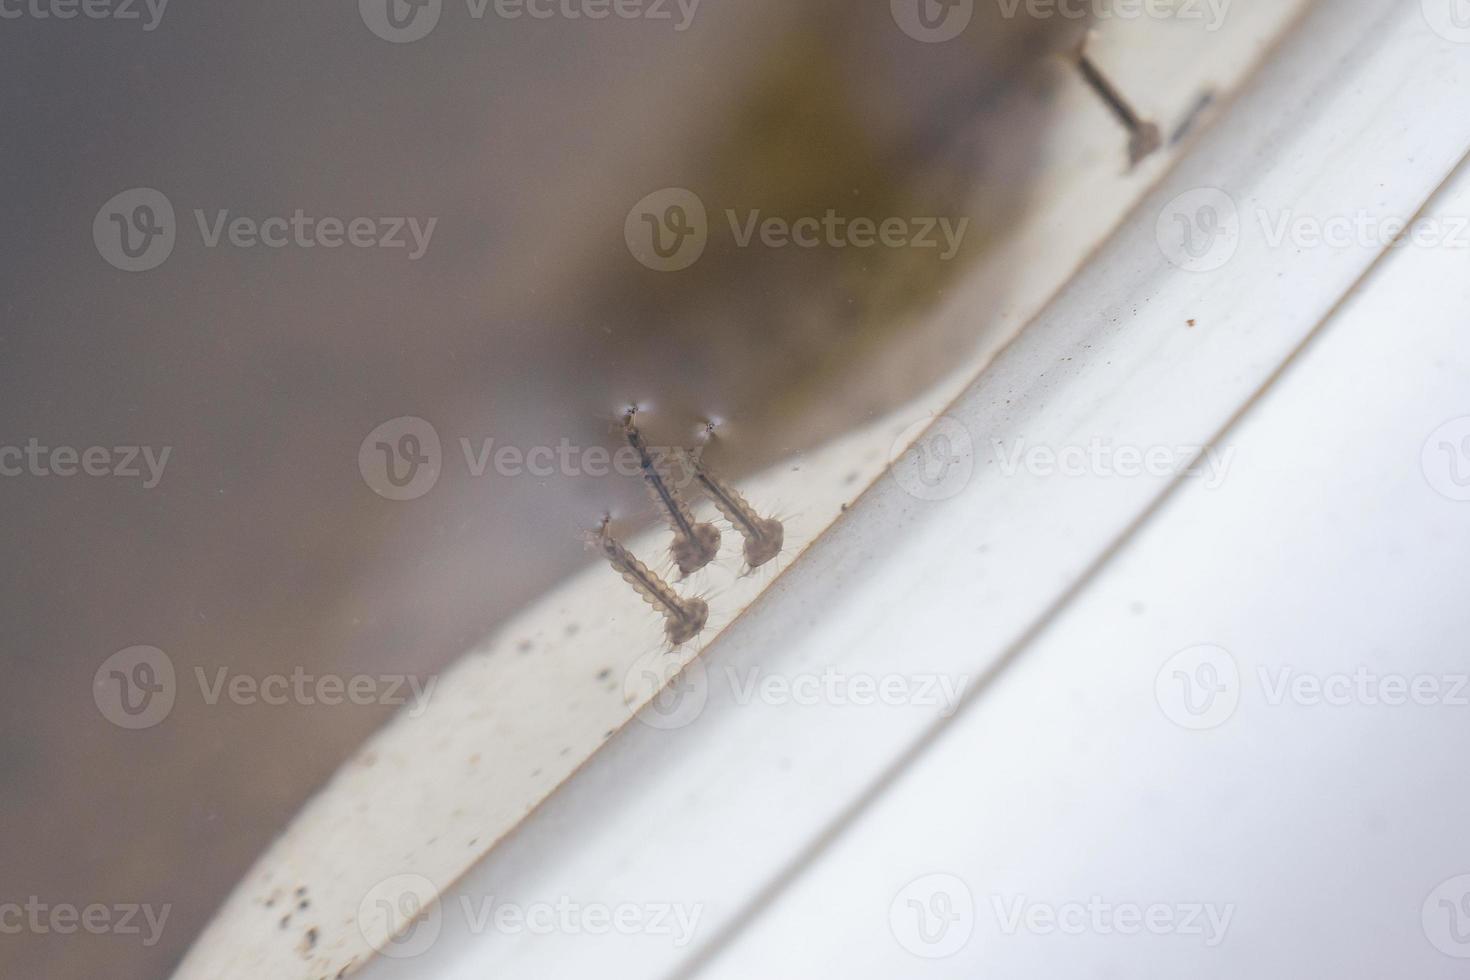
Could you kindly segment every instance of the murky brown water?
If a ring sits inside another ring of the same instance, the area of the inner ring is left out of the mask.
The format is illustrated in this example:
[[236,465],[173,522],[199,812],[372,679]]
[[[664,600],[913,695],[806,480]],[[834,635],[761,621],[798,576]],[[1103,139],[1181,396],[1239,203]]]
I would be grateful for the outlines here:
[[[931,381],[969,336],[932,333],[922,315],[1020,207],[1042,122],[986,114],[997,85],[1076,34],[1072,22],[1004,21],[985,3],[958,40],[925,44],[900,31],[886,6],[704,0],[686,31],[674,21],[474,18],[459,0],[422,41],[396,45],[374,36],[350,4],[177,4],[148,32],[138,22],[22,18],[0,24],[3,291],[0,295],[0,446],[170,448],[160,478],[23,473],[0,481],[5,518],[0,781],[2,900],[173,906],[158,944],[120,935],[0,936],[0,971],[9,976],[158,976],[170,968],[251,860],[390,707],[207,703],[219,675],[432,673],[587,557],[578,533],[609,508],[636,521],[654,516],[636,480],[568,472],[473,475],[485,451],[616,447],[615,412],[631,399],[646,403],[652,441],[681,444],[709,416],[724,419],[722,471],[731,478],[816,444]],[[176,705],[160,725],[130,732],[108,723],[93,700],[94,671],[111,653],[139,643],[165,650],[177,673]],[[89,234],[102,203],[130,187],[158,188],[176,210],[176,245],[158,268],[130,275],[107,264]],[[367,434],[401,415],[427,419],[443,444],[437,483],[415,500],[384,500],[357,464]],[[300,209],[305,218],[401,219],[404,248],[337,245],[240,246]],[[688,267],[662,272],[636,260],[641,228],[654,263],[675,262],[686,230],[663,188],[688,188],[707,212],[704,252]]]

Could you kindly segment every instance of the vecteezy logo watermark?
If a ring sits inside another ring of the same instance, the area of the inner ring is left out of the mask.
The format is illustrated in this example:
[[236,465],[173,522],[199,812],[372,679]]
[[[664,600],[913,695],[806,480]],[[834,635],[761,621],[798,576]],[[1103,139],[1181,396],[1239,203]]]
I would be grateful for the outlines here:
[[[300,706],[382,705],[408,708],[409,717],[419,717],[427,708],[438,680],[435,675],[423,680],[411,674],[366,675],[311,674],[298,665],[289,673],[273,673],[261,676],[238,673],[223,667],[210,671],[198,666],[193,671],[203,703],[212,707],[224,701],[237,706]],[[93,675],[93,700],[104,718],[122,728],[135,730],[153,727],[165,720],[173,709],[180,690],[172,660],[164,651],[152,646],[134,646],[109,656]]]
[[371,948],[390,958],[411,958],[422,954],[433,946],[443,928],[442,911],[438,888],[428,879],[421,875],[406,873],[392,876],[376,883],[364,896],[359,905],[356,919],[359,930]]
[[901,947],[916,956],[927,959],[940,959],[952,956],[964,948],[973,934],[975,923],[975,905],[969,887],[962,879],[950,874],[936,873],[917,878],[899,891],[890,904],[889,913],[890,930]]
[[[212,250],[226,246],[246,250],[258,248],[335,249],[347,246],[357,249],[407,250],[407,260],[416,262],[427,253],[439,219],[395,216],[317,217],[298,207],[289,215],[254,217],[234,214],[228,209],[195,209],[192,213],[202,247]],[[123,271],[142,272],[157,268],[172,255],[178,236],[176,214],[169,198],[152,188],[136,188],[119,193],[103,205],[93,220],[93,239],[100,255],[110,264]]]
[[1200,21],[1207,32],[1216,32],[1224,25],[1232,0],[995,0],[1004,18],[1015,19],[1020,13],[1032,20],[1059,18],[1074,21],[1104,22],[1110,20],[1134,21],[1142,19],[1187,22]]
[[952,716],[961,702],[970,677],[933,673],[890,673],[881,675],[845,671],[833,666],[790,674],[766,671],[757,666],[741,669],[727,665],[711,673],[699,659],[681,667],[658,651],[652,651],[636,660],[624,676],[625,704],[642,707],[637,716],[645,725],[664,730],[680,729],[692,723],[704,712],[714,680],[726,684],[733,704],[743,706],[757,704],[773,707],[855,707],[920,708],[944,718]]
[[1029,445],[1024,438],[1014,441],[1009,447],[1000,439],[991,440],[1002,475],[1012,477],[1023,473],[1037,477],[1075,477],[1134,478],[1144,476],[1162,478],[1181,476],[1203,480],[1206,489],[1215,489],[1222,485],[1232,464],[1236,451],[1234,447],[1218,450],[1212,446],[1116,446],[1106,440],[1094,438],[1085,445],[1050,446],[1046,445]]
[[623,683],[624,703],[639,709],[636,716],[641,723],[659,730],[676,730],[687,726],[699,718],[709,700],[710,684],[707,670],[702,660],[696,659],[685,665],[678,664],[656,649],[638,658],[625,673]]
[[172,907],[170,903],[156,906],[150,904],[122,903],[109,905],[97,903],[80,906],[70,903],[49,903],[32,894],[25,902],[0,902],[0,934],[71,935],[81,931],[94,935],[143,936],[142,945],[151,948],[159,941]]
[[145,490],[159,486],[173,447],[130,446],[48,447],[32,436],[23,446],[0,445],[0,477],[65,478],[80,475],[97,478],[140,479]]
[[[1289,705],[1308,708],[1386,707],[1470,708],[1470,673],[1417,673],[1379,672],[1361,664],[1350,671],[1316,673],[1289,666],[1258,665],[1254,673],[1262,707],[1274,708]],[[1165,663],[1155,678],[1156,699],[1167,718],[1184,728],[1199,730],[1218,728],[1234,716],[1245,687],[1235,657],[1218,646],[1196,646],[1177,653]]]
[[[926,217],[850,217],[829,208],[822,216],[783,217],[764,214],[762,210],[725,209],[724,214],[735,248],[800,249],[934,249],[937,261],[949,261],[958,254],[970,224],[970,218]],[[643,266],[661,272],[679,272],[695,264],[705,251],[711,232],[707,209],[699,196],[684,188],[665,188],[646,196],[632,207],[625,220],[624,237],[631,255]]]
[[952,40],[964,32],[973,18],[975,10],[975,0],[890,0],[890,9],[894,21],[905,34],[918,41],[928,43],[940,43]]
[[108,263],[121,270],[131,272],[144,272],[158,267],[172,254],[176,239],[176,225],[175,212],[169,199],[159,191],[149,188],[135,188],[118,193],[101,207],[94,218],[93,239],[99,253]]
[[[620,477],[635,478],[643,475],[638,451],[625,444],[611,450],[605,446],[580,446],[563,437],[556,445],[519,446],[499,443],[495,437],[460,437],[456,441],[466,474],[473,479],[492,474],[507,478],[549,479],[553,476],[603,478],[615,473]],[[427,494],[436,484],[445,467],[443,447],[437,430],[425,420],[407,415],[377,426],[359,446],[358,467],[367,485],[379,495],[392,500],[412,500]],[[649,446],[651,452],[666,465],[666,482],[680,489],[689,485],[695,478],[695,464],[703,447],[685,453],[671,447]]]
[[1229,651],[1215,645],[1199,645],[1182,650],[1170,657],[1159,670],[1155,679],[1156,700],[1166,717],[1181,727],[1192,730],[1205,730],[1220,726],[1235,713],[1240,697],[1240,681],[1238,665]]
[[359,0],[359,11],[364,24],[378,37],[392,43],[409,43],[420,40],[432,32],[442,16],[443,0]]
[[1207,948],[1215,948],[1225,940],[1235,909],[1234,904],[1198,903],[1156,903],[1110,902],[1093,895],[1085,902],[1067,902],[1056,904],[1032,901],[1023,895],[1010,897],[993,895],[991,905],[1001,930],[1006,936],[1024,932],[1034,935],[1116,935],[1131,936],[1146,933],[1157,936],[1199,937]]
[[1241,225],[1239,211],[1230,195],[1217,188],[1199,188],[1180,195],[1170,201],[1161,212],[1156,223],[1156,239],[1163,254],[1174,266],[1193,272],[1211,272],[1223,267],[1233,258],[1240,245]]
[[[670,24],[675,32],[682,33],[691,27],[701,0],[466,0],[466,11],[470,19],[481,22],[490,14],[504,21],[530,20],[601,21],[611,18],[627,21],[637,20]],[[437,26],[443,13],[443,0],[358,0],[361,19],[375,36],[393,43],[410,43],[427,37]]]
[[[1258,207],[1254,215],[1262,244],[1273,250],[1288,248],[1300,251],[1315,248],[1381,250],[1407,247],[1470,250],[1470,216],[1440,215],[1413,218],[1375,213],[1364,209],[1345,213],[1323,214],[1302,213],[1291,209],[1273,211]],[[1245,230],[1237,204],[1229,194],[1217,188],[1199,188],[1176,197],[1161,211],[1156,226],[1158,244],[1165,257],[1177,267],[1194,272],[1211,272],[1223,267],[1237,254]]]
[[1426,479],[1431,488],[1448,499],[1460,502],[1470,501],[1470,415],[1449,421],[1434,431],[1424,443],[1421,454],[1421,466]]
[[414,500],[425,495],[437,484],[442,466],[442,446],[436,429],[426,420],[409,415],[384,422],[373,430],[360,444],[358,456],[359,470],[365,482],[374,492],[387,499],[398,501]]
[[[565,895],[547,901],[515,902],[492,896],[461,895],[448,908],[460,915],[468,934],[536,935],[634,935],[664,937],[674,948],[685,948],[693,939],[703,912],[703,903],[665,902],[584,902]],[[359,905],[357,922],[364,939],[390,958],[413,958],[432,948],[442,930],[447,908],[431,881],[418,874],[399,874],[373,885]]]
[[153,32],[160,24],[170,0],[0,0],[0,20],[72,20],[81,17],[88,20],[110,20],[122,22],[141,22],[143,32]]
[[1421,0],[1424,17],[1433,30],[1442,37],[1452,42],[1463,44],[1470,43],[1470,0]]
[[911,496],[928,501],[946,500],[956,496],[968,486],[974,470],[974,446],[968,430],[956,419],[946,416],[918,420],[907,427],[895,438],[889,454],[890,471],[896,483]]
[[1426,897],[1421,910],[1421,924],[1426,937],[1435,949],[1447,956],[1459,959],[1470,959],[1470,874],[1462,874],[1443,881]]
[[134,646],[117,652],[106,659],[95,672],[93,682],[93,700],[104,718],[121,728],[135,730],[150,728],[162,722],[173,709],[177,689],[174,669],[171,659],[159,648],[148,646]]
[[625,221],[624,232],[627,247],[635,259],[647,268],[662,272],[674,272],[689,268],[703,255],[709,239],[708,215],[702,200],[693,192],[683,188],[666,188],[647,195],[631,209]]

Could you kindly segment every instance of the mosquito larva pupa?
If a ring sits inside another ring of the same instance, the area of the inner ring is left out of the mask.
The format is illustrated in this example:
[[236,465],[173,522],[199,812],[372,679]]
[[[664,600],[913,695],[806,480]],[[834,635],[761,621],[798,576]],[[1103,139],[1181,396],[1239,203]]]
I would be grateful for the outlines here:
[[699,454],[685,452],[684,456],[694,473],[695,478],[723,516],[734,526],[744,539],[744,556],[751,570],[760,567],[780,555],[784,541],[784,525],[778,519],[761,517],[740,493],[711,473]]
[[674,533],[674,540],[670,547],[671,554],[682,575],[686,576],[707,566],[717,555],[721,539],[720,531],[714,525],[707,523],[696,523],[688,506],[676,488],[667,481],[634,422],[635,409],[628,409],[623,418],[624,433],[628,442],[638,455],[641,472],[646,484],[664,512]]
[[633,586],[640,596],[664,615],[666,634],[672,645],[679,646],[695,638],[706,625],[709,611],[706,602],[698,598],[683,598],[611,535],[608,529],[608,520],[604,520],[592,537],[593,542],[623,579]]

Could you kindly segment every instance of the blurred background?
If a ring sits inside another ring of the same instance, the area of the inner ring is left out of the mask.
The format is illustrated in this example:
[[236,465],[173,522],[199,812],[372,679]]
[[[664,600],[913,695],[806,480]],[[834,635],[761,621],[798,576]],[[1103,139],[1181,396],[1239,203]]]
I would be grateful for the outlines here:
[[[382,699],[332,705],[215,694],[237,677],[429,677],[587,558],[578,534],[607,510],[634,527],[655,518],[636,481],[571,473],[477,476],[462,448],[617,447],[611,421],[630,400],[648,404],[653,441],[685,445],[705,419],[722,419],[721,466],[735,477],[820,444],[934,381],[987,327],[936,324],[926,317],[963,267],[985,253],[1024,203],[1045,137],[1047,91],[1085,26],[1077,20],[1006,18],[983,4],[960,42],[941,45],[882,5],[705,0],[601,19],[513,16],[475,4],[335,3],[5,5],[0,23],[0,420],[5,685],[0,696],[0,901],[171,907],[153,942],[116,934],[0,934],[0,971],[9,976],[165,975],[249,864],[344,757],[396,707]],[[743,248],[725,212],[761,217],[935,218],[884,248]],[[176,696],[160,718],[103,709],[159,680],[119,651],[158,649],[175,672]],[[441,440],[422,481],[405,489],[387,474],[412,472],[418,422]],[[998,100],[1019,86],[1033,93],[1024,115]],[[689,232],[703,252],[679,254]]]

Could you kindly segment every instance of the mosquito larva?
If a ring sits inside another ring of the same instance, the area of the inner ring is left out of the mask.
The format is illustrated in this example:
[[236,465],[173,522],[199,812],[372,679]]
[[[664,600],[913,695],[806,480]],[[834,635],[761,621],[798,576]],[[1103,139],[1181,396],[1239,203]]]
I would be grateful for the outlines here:
[[1089,85],[1130,135],[1130,167],[1135,166],[1162,146],[1162,137],[1158,126],[1150,120],[1143,118],[1122,92],[1091,58],[1088,48],[1094,32],[1085,33],[1074,54],[1085,83]]
[[674,534],[674,540],[670,547],[671,554],[682,575],[686,576],[707,566],[718,554],[721,538],[718,528],[708,523],[696,523],[688,506],[676,489],[667,482],[634,422],[635,409],[628,409],[623,418],[623,426],[627,440],[638,456],[643,478],[656,500],[664,510]]
[[632,585],[641,597],[664,615],[666,634],[671,644],[679,646],[695,638],[703,629],[707,621],[709,611],[706,602],[698,598],[683,598],[608,532],[608,519],[604,520],[591,539],[625,581]]
[[784,526],[778,519],[761,517],[739,492],[712,474],[703,462],[699,454],[685,453],[684,457],[692,467],[696,479],[721,513],[744,538],[744,556],[751,569],[760,567],[778,556],[784,544]]

